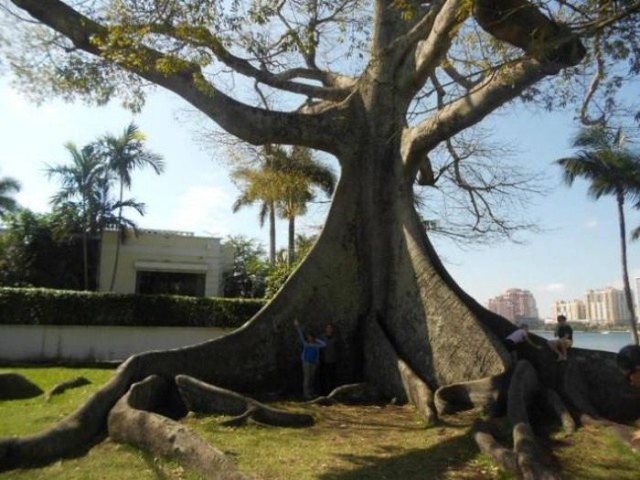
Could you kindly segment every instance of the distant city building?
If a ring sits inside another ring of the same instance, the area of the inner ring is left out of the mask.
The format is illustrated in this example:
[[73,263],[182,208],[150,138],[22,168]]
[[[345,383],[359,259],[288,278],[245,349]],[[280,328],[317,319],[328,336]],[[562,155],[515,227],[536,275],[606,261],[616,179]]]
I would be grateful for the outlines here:
[[528,320],[538,320],[538,310],[536,304],[535,299],[530,291],[514,288],[506,291],[502,294],[490,299],[487,306],[492,311],[508,319],[513,322]]
[[629,320],[631,315],[626,305],[625,299],[623,291],[612,287],[607,287],[600,290],[588,290],[586,293],[586,312],[589,320],[596,323],[611,324],[626,324]]
[[581,321],[583,322],[587,320],[587,312],[585,302],[579,299],[575,299],[570,301],[560,300],[554,301],[552,305],[552,317],[554,320],[560,315],[564,315],[568,321]]

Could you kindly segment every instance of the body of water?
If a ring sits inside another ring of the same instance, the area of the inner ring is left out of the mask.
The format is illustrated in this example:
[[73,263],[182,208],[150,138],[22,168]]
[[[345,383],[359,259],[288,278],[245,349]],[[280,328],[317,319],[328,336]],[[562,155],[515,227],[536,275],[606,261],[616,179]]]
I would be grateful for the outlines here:
[[[573,347],[600,350],[612,352],[617,352],[626,345],[632,343],[631,333],[627,332],[614,331],[608,332],[584,332],[574,331]],[[553,339],[553,331],[530,331],[534,334],[547,339]]]

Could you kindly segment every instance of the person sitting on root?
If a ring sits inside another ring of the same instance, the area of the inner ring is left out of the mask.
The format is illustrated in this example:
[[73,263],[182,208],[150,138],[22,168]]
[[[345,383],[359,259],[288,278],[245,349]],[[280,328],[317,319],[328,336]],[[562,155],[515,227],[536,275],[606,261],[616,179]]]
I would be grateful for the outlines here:
[[305,333],[300,327],[297,319],[293,321],[296,328],[301,342],[303,346],[301,358],[303,370],[303,397],[308,400],[313,398],[314,394],[314,389],[315,375],[320,359],[320,349],[325,347],[326,343],[309,333]]
[[[619,351],[616,357],[617,365],[619,369],[629,384],[640,391],[640,346],[632,344],[624,347]],[[640,429],[637,429],[630,440],[631,444],[636,448],[640,447]]]
[[618,368],[623,374],[630,385],[639,389],[640,389],[640,346],[631,344],[624,347],[619,351],[616,357]]
[[571,347],[573,342],[573,330],[571,326],[567,324],[566,316],[562,315],[558,315],[557,320],[558,324],[554,333],[554,337],[557,337],[557,339],[549,341],[549,346],[558,356],[557,361],[566,361],[568,357],[568,351]]
[[507,349],[511,354],[514,361],[516,361],[518,357],[518,352],[525,342],[537,349],[541,349],[542,347],[534,342],[531,338],[529,334],[529,328],[527,324],[522,324],[519,329],[514,330],[511,334],[506,337],[505,342]]

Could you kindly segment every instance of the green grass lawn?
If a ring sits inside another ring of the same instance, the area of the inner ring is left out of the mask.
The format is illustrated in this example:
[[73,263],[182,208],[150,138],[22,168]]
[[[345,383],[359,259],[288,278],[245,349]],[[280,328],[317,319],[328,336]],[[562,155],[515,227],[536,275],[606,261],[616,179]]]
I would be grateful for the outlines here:
[[[470,434],[469,428],[476,414],[472,412],[444,419],[440,426],[426,428],[410,406],[304,406],[294,403],[280,403],[279,407],[311,413],[316,417],[316,426],[301,429],[265,427],[250,425],[243,427],[222,427],[219,418],[191,414],[183,421],[236,461],[242,471],[259,479],[315,479],[338,480],[391,479],[510,479],[480,454]],[[63,459],[45,467],[0,473],[0,479],[119,479],[198,479],[197,475],[185,471],[177,464],[159,459],[127,446],[115,444],[107,439],[78,458]],[[75,409],[113,374],[113,370],[57,368],[0,369],[21,373],[46,391],[58,383],[79,376],[87,377],[93,384],[66,391],[47,402],[43,395],[30,400],[0,401],[0,436],[24,435],[48,428]],[[552,438],[555,456],[563,467],[563,479],[596,479],[637,480],[640,476],[640,458],[609,435],[593,427],[587,427],[568,437],[560,434]]]

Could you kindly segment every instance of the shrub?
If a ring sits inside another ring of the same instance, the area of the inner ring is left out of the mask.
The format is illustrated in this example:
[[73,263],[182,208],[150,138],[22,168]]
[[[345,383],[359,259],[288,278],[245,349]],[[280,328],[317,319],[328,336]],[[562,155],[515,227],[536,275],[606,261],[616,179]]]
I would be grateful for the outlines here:
[[49,325],[156,326],[212,326],[224,328],[237,328],[248,320],[265,304],[265,300],[190,297],[163,295],[146,295],[85,292],[32,288],[0,288],[0,324]]

